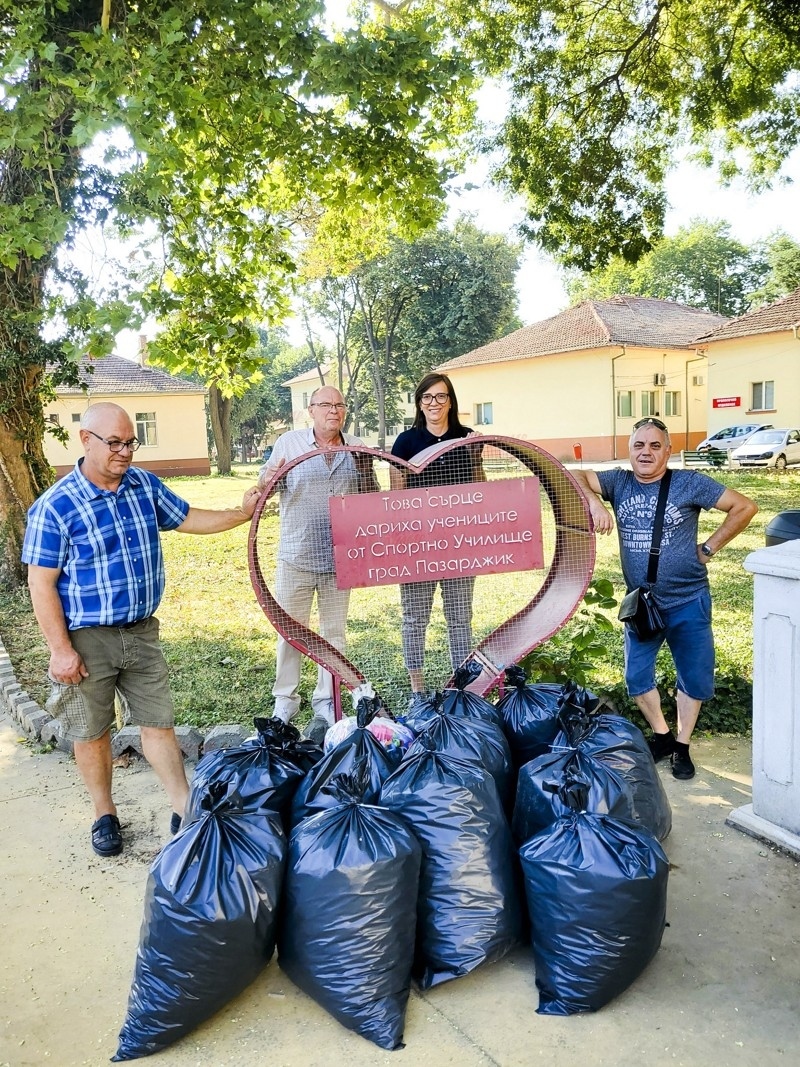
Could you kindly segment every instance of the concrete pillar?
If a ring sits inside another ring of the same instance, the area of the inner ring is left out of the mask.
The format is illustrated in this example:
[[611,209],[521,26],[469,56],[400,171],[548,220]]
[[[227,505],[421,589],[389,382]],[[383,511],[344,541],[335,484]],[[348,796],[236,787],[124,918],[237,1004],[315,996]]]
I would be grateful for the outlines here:
[[744,568],[754,574],[753,796],[753,803],[734,810],[727,820],[729,824],[755,837],[775,844],[800,857],[800,539],[751,552],[744,562]]

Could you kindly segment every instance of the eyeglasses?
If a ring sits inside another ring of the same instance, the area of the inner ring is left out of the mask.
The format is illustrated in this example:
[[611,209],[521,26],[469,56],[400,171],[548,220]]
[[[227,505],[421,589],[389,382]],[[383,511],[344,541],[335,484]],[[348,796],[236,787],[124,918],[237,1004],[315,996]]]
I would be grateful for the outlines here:
[[440,392],[435,394],[427,393],[423,394],[420,398],[420,403],[423,405],[428,406],[435,403],[441,405],[442,405],[449,400],[449,394],[446,392]]
[[635,431],[644,426],[651,424],[663,432],[667,432],[667,426],[659,419],[652,417],[647,417],[639,421],[634,425],[633,430]]
[[340,402],[335,403],[329,402],[313,402],[308,406],[316,406],[322,409],[323,411],[346,410],[347,404]]
[[109,450],[113,453],[121,453],[126,447],[132,453],[136,451],[140,446],[140,442],[136,437],[123,441],[115,438],[107,439],[97,434],[89,429],[89,433],[108,446]]

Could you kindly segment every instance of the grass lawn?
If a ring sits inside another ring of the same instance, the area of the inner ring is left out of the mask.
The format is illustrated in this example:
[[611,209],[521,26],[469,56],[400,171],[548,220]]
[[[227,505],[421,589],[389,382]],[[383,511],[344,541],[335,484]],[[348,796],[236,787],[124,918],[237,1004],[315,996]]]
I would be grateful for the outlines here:
[[[271,714],[276,637],[256,600],[249,577],[246,552],[248,526],[223,534],[206,537],[166,534],[163,539],[167,572],[166,593],[158,612],[179,722],[205,728],[230,721],[250,724],[254,715]],[[800,471],[766,472],[725,472],[714,477],[756,499],[761,511],[747,531],[715,558],[710,567],[720,679],[748,683],[752,675],[752,578],[741,566],[746,555],[765,544],[765,525],[777,512],[797,506],[800,495]],[[21,683],[41,703],[47,696],[47,651],[33,617],[27,593],[0,591],[0,631]],[[388,585],[368,598],[354,596],[351,605],[351,643],[388,650],[399,665],[398,688],[406,685],[399,651],[397,589]],[[173,478],[168,484],[197,507],[220,507],[238,505],[245,489],[256,480],[257,466],[237,468],[232,478]],[[606,640],[607,654],[591,683],[599,689],[620,685],[622,645],[619,626]],[[598,538],[596,576],[612,579],[619,593],[622,587],[615,536]],[[277,517],[262,520],[260,536],[262,551],[277,542]],[[717,512],[701,517],[701,536],[708,536],[721,520]],[[315,667],[305,664],[302,689],[307,697],[314,683]],[[484,622],[476,600],[475,632],[493,628],[497,621]]]

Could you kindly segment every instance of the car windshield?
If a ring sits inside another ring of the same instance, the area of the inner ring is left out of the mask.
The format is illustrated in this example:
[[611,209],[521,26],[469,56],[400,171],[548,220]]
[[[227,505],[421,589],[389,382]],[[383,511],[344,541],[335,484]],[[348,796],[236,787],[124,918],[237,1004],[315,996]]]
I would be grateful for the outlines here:
[[779,444],[783,442],[785,435],[782,431],[760,431],[750,437],[747,443],[747,447],[758,445],[768,445]]

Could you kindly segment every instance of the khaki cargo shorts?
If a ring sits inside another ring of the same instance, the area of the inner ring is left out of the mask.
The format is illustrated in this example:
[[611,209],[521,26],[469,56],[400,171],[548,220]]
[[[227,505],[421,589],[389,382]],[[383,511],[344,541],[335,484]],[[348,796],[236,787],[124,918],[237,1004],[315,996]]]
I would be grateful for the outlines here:
[[129,707],[131,723],[141,727],[170,728],[174,726],[174,707],[168,684],[168,671],[159,640],[159,621],[153,617],[122,627],[86,627],[69,632],[71,643],[86,665],[89,676],[76,685],[58,683],[51,679],[52,689],[45,709],[62,724],[65,738],[75,741],[91,741],[103,736],[115,723],[115,691],[119,690]]

